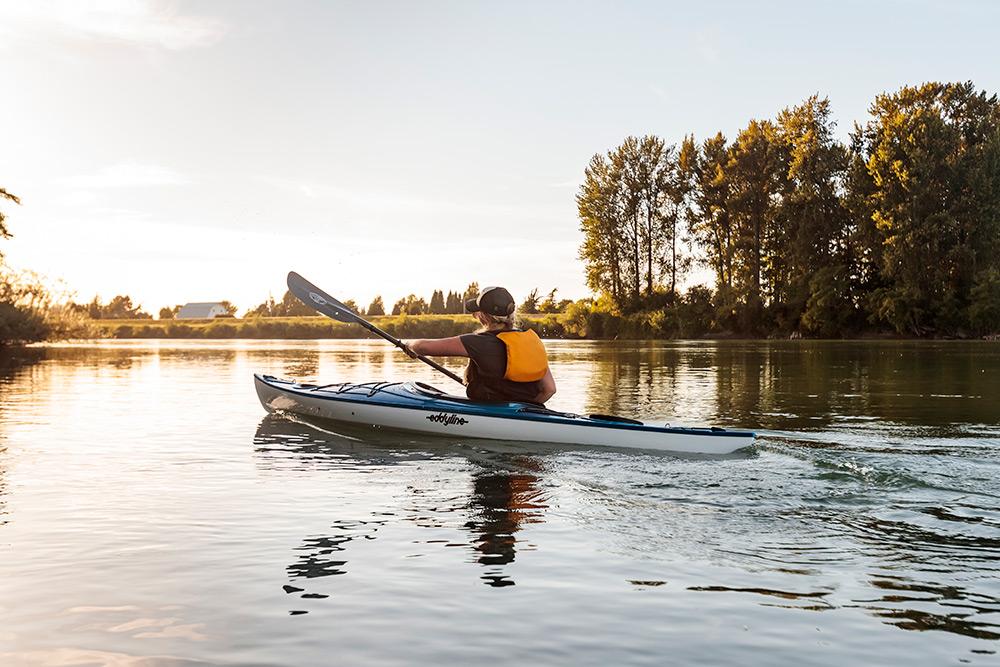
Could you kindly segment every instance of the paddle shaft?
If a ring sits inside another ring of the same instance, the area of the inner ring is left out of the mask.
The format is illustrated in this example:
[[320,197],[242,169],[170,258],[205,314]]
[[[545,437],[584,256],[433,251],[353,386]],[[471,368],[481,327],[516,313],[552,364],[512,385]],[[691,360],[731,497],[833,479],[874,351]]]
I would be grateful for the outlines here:
[[[404,351],[409,348],[400,340],[371,323],[349,309],[336,299],[327,294],[295,272],[289,272],[287,281],[288,287],[301,302],[319,312],[338,321],[359,324],[372,333],[383,338]],[[416,358],[461,384],[465,384],[461,377],[432,360],[422,355],[417,355]]]
[[[404,343],[400,340],[371,323],[359,317],[357,317],[357,323],[376,335],[381,337],[403,350],[407,349]],[[454,380],[464,385],[465,384],[462,378],[456,374],[427,357],[422,355],[418,355],[415,357]]]

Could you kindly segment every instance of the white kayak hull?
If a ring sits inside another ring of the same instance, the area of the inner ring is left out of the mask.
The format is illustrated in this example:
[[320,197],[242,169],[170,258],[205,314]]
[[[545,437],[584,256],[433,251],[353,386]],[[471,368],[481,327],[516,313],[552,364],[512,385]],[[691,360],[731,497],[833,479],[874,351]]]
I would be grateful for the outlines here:
[[497,405],[474,403],[463,398],[431,393],[411,383],[400,384],[334,385],[334,389],[300,384],[267,376],[255,375],[255,386],[261,403],[268,412],[278,411],[339,422],[455,438],[467,438],[637,449],[704,454],[726,454],[752,445],[755,437],[752,432],[705,428],[662,427],[635,422],[623,423],[543,410],[529,404],[514,403]]

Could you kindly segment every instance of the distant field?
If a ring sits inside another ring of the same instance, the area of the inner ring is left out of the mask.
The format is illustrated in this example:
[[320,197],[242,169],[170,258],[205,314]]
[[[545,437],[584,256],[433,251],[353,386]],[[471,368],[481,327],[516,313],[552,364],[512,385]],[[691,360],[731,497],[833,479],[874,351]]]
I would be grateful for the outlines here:
[[[198,320],[94,320],[89,323],[93,336],[100,338],[135,339],[166,338],[189,339],[334,339],[365,338],[371,336],[363,327],[339,322],[320,316],[299,317]],[[469,314],[455,315],[384,316],[367,318],[374,324],[392,335],[402,338],[442,337],[471,332],[477,328],[477,323]],[[525,315],[522,323],[543,337],[556,338],[577,338],[569,332],[568,319],[565,314]]]

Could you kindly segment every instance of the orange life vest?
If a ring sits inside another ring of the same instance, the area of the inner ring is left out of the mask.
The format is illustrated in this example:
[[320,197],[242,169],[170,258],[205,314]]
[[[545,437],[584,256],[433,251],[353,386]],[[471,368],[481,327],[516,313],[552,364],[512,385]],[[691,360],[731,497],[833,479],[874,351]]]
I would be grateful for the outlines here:
[[507,350],[507,361],[504,379],[516,382],[534,382],[542,379],[548,370],[547,357],[543,343],[536,333],[531,330],[524,331],[506,331],[495,334],[505,345]]

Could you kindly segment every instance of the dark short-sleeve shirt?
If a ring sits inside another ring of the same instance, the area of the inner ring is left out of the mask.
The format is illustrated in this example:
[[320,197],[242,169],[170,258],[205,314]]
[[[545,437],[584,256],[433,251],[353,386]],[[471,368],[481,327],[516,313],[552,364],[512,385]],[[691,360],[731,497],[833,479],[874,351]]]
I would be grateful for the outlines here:
[[459,336],[468,353],[471,360],[477,365],[478,369],[484,376],[494,378],[502,378],[506,372],[507,356],[506,345],[496,336],[488,334],[468,334]]
[[540,391],[540,382],[515,382],[504,378],[507,368],[507,347],[494,333],[463,334],[460,338],[471,360],[466,371],[467,395],[471,399],[485,401],[516,401],[533,402]]

